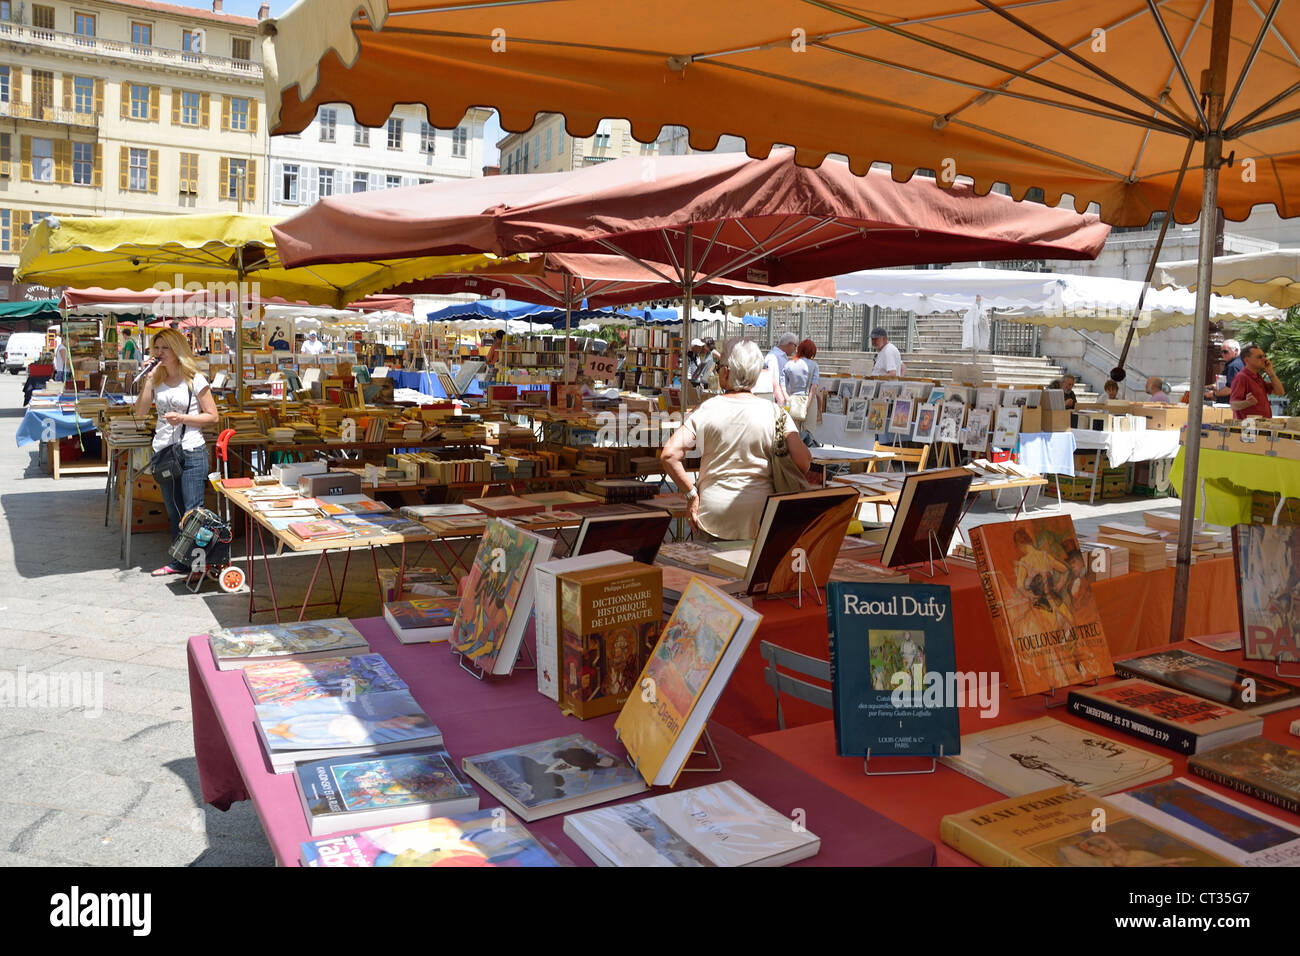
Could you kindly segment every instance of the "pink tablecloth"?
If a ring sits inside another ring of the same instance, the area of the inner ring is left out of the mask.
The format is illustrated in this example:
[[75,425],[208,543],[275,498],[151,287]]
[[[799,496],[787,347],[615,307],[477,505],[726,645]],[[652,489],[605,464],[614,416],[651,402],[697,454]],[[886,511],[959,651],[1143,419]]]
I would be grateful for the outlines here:
[[[382,617],[354,621],[376,653],[381,653],[412,688],[412,694],[443,732],[447,748],[455,758],[579,732],[606,748],[623,753],[614,736],[612,716],[581,722],[562,714],[555,704],[537,693],[534,671],[518,671],[510,677],[479,681],[458,667],[445,645],[400,645]],[[223,810],[238,800],[252,799],[279,864],[297,864],[301,842],[311,839],[291,774],[273,774],[253,728],[253,704],[239,671],[217,671],[204,635],[189,641],[189,663],[195,746],[203,800]],[[808,829],[822,838],[821,852],[804,863],[829,866],[934,865],[935,845],[714,722],[709,731],[724,763],[721,773],[684,773],[679,789],[732,779],[785,815],[801,808]],[[563,815],[527,824],[532,834],[549,841],[576,863],[589,864],[587,856],[562,833]],[[483,808],[498,805],[492,796],[481,793]]]

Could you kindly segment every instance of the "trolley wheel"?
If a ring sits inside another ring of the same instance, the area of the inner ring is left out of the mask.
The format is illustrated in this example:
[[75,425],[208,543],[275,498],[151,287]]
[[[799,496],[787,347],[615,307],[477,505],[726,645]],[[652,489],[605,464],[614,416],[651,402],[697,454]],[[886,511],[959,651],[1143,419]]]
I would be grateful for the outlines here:
[[235,593],[244,587],[246,579],[245,573],[241,568],[232,565],[227,567],[220,572],[218,583],[222,591],[229,593]]

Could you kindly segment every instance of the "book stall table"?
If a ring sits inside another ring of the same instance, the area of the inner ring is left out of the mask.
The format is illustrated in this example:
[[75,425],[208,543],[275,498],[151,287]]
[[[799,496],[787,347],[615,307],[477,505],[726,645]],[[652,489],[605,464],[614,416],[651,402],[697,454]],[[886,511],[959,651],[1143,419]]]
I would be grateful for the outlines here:
[[[936,844],[938,866],[976,866],[974,861],[943,843],[940,837],[940,818],[1004,799],[1003,794],[947,766],[939,764],[932,775],[865,776],[862,757],[837,756],[833,721],[824,720],[785,730],[753,735],[751,741]],[[978,708],[965,707],[960,710],[961,733],[968,734],[1047,715],[1086,730],[1093,730],[1173,760],[1172,774],[1160,780],[1188,777],[1225,796],[1282,819],[1300,824],[1300,818],[1278,807],[1187,773],[1187,756],[1068,713],[1066,707],[1045,710],[1042,697],[1010,698],[1002,687],[996,715],[981,717]],[[1265,662],[1243,661],[1241,651],[1219,653],[1189,640],[1161,647],[1183,650],[1271,676],[1271,670]],[[1263,715],[1263,737],[1293,747],[1296,740],[1286,729],[1298,713],[1293,708]],[[922,760],[892,758],[900,769],[922,765]]]
[[120,556],[126,566],[130,564],[132,532],[134,487],[137,479],[149,472],[153,453],[150,438],[129,440],[120,442],[106,436],[104,440],[107,461],[106,500],[105,524],[107,525],[114,506],[120,507]]
[[[1300,461],[1284,457],[1253,453],[1209,449],[1202,446],[1199,452],[1198,473],[1198,507],[1202,520],[1208,523],[1228,526],[1251,523],[1252,493],[1258,490],[1279,496],[1273,521],[1287,499],[1300,498]],[[1184,453],[1180,446],[1170,474],[1171,488],[1182,489]]]
[[[445,644],[400,645],[382,617],[353,621],[374,652],[383,655],[444,735],[446,747],[454,759],[578,732],[615,753],[622,752],[615,739],[613,714],[580,722],[563,714],[553,701],[538,693],[534,671],[518,671],[507,677],[478,681],[465,674]],[[255,731],[253,701],[239,670],[218,671],[205,635],[189,640],[188,661],[196,759],[203,801],[225,811],[236,801],[251,799],[279,865],[297,865],[301,843],[312,839],[291,773],[273,774]],[[713,721],[708,731],[722,763],[721,772],[683,772],[676,790],[732,779],[782,815],[802,809],[809,831],[821,838],[821,851],[796,866],[931,866],[935,858],[935,845]],[[579,865],[591,865],[587,855],[563,833],[563,814],[524,824],[533,835],[548,842]],[[483,810],[498,805],[494,798],[478,787]],[[626,799],[630,801],[667,792],[660,787]]]
[[1112,432],[1081,429],[1072,429],[1077,449],[1081,451],[1096,450],[1105,452],[1111,467],[1115,468],[1135,462],[1173,459],[1177,454],[1181,438],[1181,430],[1144,429],[1135,431],[1116,431]]
[[[1022,489],[1022,493],[1012,520],[1018,519],[1026,504],[1031,489],[1044,487],[1051,482],[1040,474],[1032,477],[1014,478],[996,482],[978,477],[972,483],[969,490],[966,504],[962,514],[963,519],[973,504],[977,495],[981,493],[990,493],[995,498],[995,507],[1005,511],[1000,504],[1000,493],[1006,490]],[[896,490],[887,492],[873,493],[864,492],[860,497],[860,504],[885,505],[896,507],[901,491]]]
[[102,454],[99,458],[72,464],[64,464],[61,455],[60,443],[62,439],[76,436],[96,433],[96,422],[78,416],[75,411],[64,411],[58,407],[34,407],[28,406],[17,430],[16,437],[17,448],[39,441],[43,460],[47,471],[56,481],[64,474],[74,475],[107,474],[108,463]]

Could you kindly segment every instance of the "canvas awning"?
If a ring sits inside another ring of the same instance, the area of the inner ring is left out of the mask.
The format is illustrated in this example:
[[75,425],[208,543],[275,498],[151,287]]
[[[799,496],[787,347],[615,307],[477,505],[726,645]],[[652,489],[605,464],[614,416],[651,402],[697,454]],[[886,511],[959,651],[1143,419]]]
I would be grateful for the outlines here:
[[[1277,249],[1265,252],[1217,257],[1213,260],[1212,290],[1218,294],[1245,297],[1283,309],[1300,305],[1300,249]],[[1163,283],[1195,290],[1197,286],[1197,259],[1159,265],[1158,279]]]

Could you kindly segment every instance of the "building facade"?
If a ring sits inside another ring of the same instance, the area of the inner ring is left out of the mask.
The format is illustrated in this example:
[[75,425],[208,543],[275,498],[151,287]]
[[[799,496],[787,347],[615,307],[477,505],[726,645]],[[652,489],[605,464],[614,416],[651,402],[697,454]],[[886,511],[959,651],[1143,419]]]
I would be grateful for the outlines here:
[[0,0],[0,266],[14,266],[32,225],[46,215],[81,216],[152,215],[203,212],[261,211],[265,208],[267,139],[260,55],[255,19],[223,14],[217,0],[212,11],[141,0],[28,3]]
[[399,106],[383,127],[370,128],[357,124],[348,105],[321,106],[311,124],[299,134],[276,136],[270,140],[269,164],[271,169],[269,214],[289,216],[325,196],[481,176],[483,165],[484,124],[491,113],[478,109],[470,110],[456,129],[438,129],[427,123],[423,106]]
[[656,143],[642,144],[633,138],[629,121],[620,119],[602,119],[593,137],[577,138],[567,135],[562,114],[539,114],[532,128],[526,132],[508,134],[498,142],[500,174],[563,172],[622,157],[658,155]]

